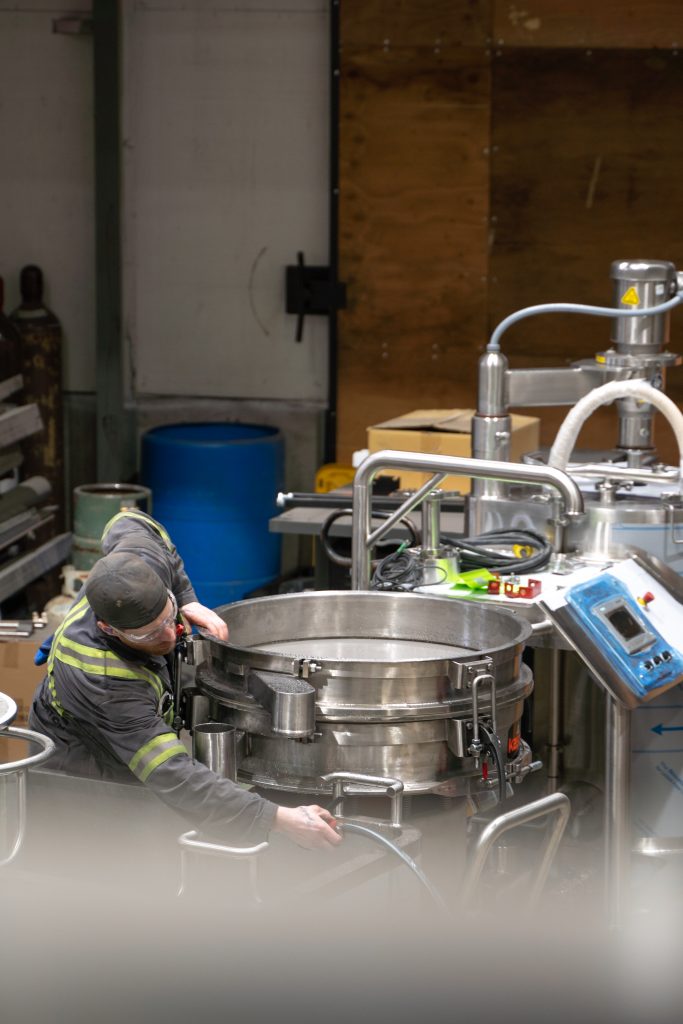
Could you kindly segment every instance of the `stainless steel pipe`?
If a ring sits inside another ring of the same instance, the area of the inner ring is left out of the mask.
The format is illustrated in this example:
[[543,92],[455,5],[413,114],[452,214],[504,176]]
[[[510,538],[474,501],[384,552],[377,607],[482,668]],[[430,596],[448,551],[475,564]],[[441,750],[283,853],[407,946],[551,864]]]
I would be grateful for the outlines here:
[[[362,463],[355,475],[353,490],[352,577],[352,590],[369,590],[371,569],[371,547],[381,539],[390,527],[392,520],[388,520],[373,531],[371,525],[371,488],[378,471],[389,468],[406,468],[440,475],[454,473],[477,479],[484,479],[549,486],[559,492],[567,515],[580,515],[583,511],[583,499],[577,484],[565,473],[549,467],[469,458],[457,456],[443,456],[386,450],[370,454]],[[412,511],[423,497],[433,489],[437,482],[436,476],[415,494],[409,497],[392,518],[394,522],[402,515]],[[563,546],[563,526],[557,522],[555,544],[559,552]]]
[[220,776],[236,781],[237,772],[236,753],[236,728],[219,723],[210,722],[196,725],[193,731],[193,752],[196,759]]

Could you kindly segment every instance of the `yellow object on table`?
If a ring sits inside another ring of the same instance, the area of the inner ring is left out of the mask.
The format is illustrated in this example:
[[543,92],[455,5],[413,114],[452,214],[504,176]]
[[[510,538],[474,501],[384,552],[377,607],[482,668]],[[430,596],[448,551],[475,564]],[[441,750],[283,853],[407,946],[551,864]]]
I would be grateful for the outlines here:
[[315,493],[325,493],[346,485],[352,483],[355,476],[355,469],[351,466],[338,463],[329,463],[323,465],[317,470],[315,480]]

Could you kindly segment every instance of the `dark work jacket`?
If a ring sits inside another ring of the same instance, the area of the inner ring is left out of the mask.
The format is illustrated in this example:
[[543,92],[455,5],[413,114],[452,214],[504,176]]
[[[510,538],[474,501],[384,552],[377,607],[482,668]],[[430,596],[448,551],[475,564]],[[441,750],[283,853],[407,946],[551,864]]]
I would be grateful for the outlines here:
[[[55,633],[47,664],[47,675],[34,696],[29,722],[30,727],[53,738],[57,748],[48,766],[68,773],[144,785],[192,824],[254,842],[261,841],[272,826],[277,806],[221,777],[192,759],[171,726],[173,719],[172,686],[167,658],[132,649],[115,637],[102,632],[85,596],[77,599]],[[103,551],[129,551],[146,560],[159,574],[182,606],[196,599],[181,560],[162,527],[144,513],[119,513],[104,530]]]

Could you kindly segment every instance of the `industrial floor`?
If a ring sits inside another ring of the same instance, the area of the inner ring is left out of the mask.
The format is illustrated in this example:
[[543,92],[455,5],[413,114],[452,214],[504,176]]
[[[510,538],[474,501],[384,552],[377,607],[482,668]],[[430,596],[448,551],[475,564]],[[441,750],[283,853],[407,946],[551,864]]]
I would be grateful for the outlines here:
[[[35,772],[29,787],[29,823],[21,854],[0,872],[4,935],[12,938],[0,959],[2,1021],[207,1021],[226,1016],[239,1021],[381,1019],[414,1024],[421,1019],[535,1021],[603,1020],[637,1024],[680,1021],[683,995],[679,964],[683,924],[683,888],[680,865],[634,865],[632,897],[619,928],[612,928],[604,912],[599,808],[571,821],[538,907],[527,901],[541,838],[532,831],[500,851],[472,906],[463,907],[459,899],[467,846],[467,823],[461,800],[417,796],[406,801],[406,829],[392,840],[425,872],[431,892],[400,858],[358,835],[346,834],[340,850],[302,851],[278,836],[260,857],[232,858],[191,854],[181,863],[178,835],[186,826],[142,789],[76,780],[56,787],[51,773]],[[531,800],[543,792],[544,779],[533,776],[522,785]]]

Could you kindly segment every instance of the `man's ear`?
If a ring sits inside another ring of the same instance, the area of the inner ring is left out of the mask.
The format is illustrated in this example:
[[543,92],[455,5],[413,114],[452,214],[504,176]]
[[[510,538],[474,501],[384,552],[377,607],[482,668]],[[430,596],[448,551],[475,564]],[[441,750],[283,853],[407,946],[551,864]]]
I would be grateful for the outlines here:
[[101,631],[108,635],[114,635],[114,629],[106,623],[98,619],[97,624]]

